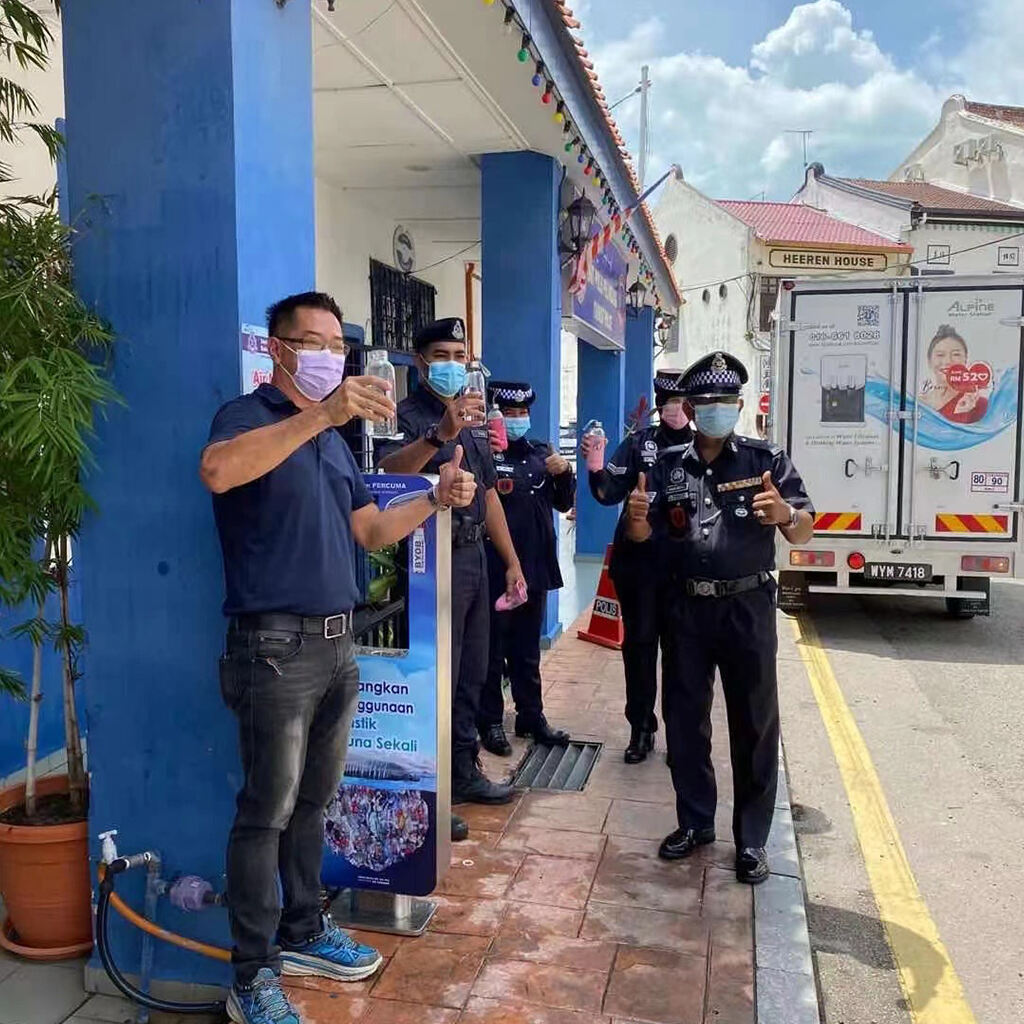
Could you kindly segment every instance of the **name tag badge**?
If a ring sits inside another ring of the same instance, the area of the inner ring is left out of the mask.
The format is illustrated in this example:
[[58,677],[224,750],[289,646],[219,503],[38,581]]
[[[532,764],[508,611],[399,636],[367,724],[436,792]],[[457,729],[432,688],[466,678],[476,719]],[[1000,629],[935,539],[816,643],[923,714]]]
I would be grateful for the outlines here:
[[485,428],[472,428],[471,430],[472,436],[482,439],[488,439],[488,433]]
[[734,491],[753,487],[760,486],[762,482],[761,477],[756,476],[738,480],[721,483],[717,485],[717,491],[721,493]]

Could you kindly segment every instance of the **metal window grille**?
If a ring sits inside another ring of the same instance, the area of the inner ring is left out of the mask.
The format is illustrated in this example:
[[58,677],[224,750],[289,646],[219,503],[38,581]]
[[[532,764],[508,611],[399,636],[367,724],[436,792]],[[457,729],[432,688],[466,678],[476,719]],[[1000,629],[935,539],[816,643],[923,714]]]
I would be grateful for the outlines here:
[[410,353],[413,349],[413,337],[418,329],[435,319],[435,303],[436,289],[431,285],[375,260],[370,260],[371,313],[373,346]]

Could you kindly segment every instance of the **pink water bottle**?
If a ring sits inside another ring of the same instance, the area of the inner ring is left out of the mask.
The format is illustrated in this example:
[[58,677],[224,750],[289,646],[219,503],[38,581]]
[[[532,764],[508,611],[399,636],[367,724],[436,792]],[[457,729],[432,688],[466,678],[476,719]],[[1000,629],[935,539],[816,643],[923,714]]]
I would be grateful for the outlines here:
[[496,402],[487,415],[487,427],[492,451],[502,452],[508,449],[508,440],[505,420]]
[[586,456],[586,465],[589,472],[600,472],[604,467],[604,454],[607,438],[601,422],[597,420],[590,420],[585,427],[583,434],[584,439],[589,439],[588,450]]
[[495,610],[499,612],[511,611],[521,606],[527,602],[528,598],[527,590],[522,581],[516,583],[515,594],[510,598],[507,593],[501,594],[495,603]]

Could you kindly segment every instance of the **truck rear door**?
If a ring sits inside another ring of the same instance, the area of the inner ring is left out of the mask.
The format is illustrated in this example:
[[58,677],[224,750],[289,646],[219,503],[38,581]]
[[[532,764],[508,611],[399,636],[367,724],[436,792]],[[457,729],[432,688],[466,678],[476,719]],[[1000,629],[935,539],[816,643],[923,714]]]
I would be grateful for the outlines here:
[[913,537],[975,542],[1017,539],[1019,513],[1010,506],[1019,501],[1022,286],[1018,279],[995,283],[990,279],[950,282],[947,286],[923,281],[908,296],[908,354],[904,407],[912,413],[905,423],[901,461],[902,491],[899,529]]
[[792,294],[789,316],[789,396],[787,448],[805,480],[817,512],[815,531],[822,536],[892,536],[896,531],[897,473],[901,424],[899,384],[903,369],[904,294],[883,285],[863,289],[798,285]]

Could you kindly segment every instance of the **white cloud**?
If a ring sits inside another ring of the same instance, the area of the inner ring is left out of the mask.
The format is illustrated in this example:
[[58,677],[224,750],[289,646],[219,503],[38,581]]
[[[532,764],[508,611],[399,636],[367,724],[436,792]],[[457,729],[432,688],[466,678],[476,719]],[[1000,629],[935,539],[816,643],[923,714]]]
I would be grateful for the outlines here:
[[[799,137],[785,133],[787,129],[815,129],[809,145],[809,159],[822,161],[831,173],[866,176],[886,176],[937,122],[943,100],[957,90],[977,100],[1024,102],[1024,19],[1014,18],[1002,0],[981,0],[976,6],[971,37],[941,65],[930,64],[927,73],[898,65],[838,0],[819,0],[794,7],[786,21],[753,47],[748,65],[733,66],[714,56],[684,51],[665,55],[665,27],[656,17],[635,25],[629,35],[594,49],[594,59],[608,95],[620,96],[634,86],[638,67],[650,63],[652,78],[652,175],[672,163],[680,163],[688,180],[718,197],[744,198],[766,190],[770,197],[789,198],[803,180]],[[633,116],[623,115],[621,126],[634,144]]]

